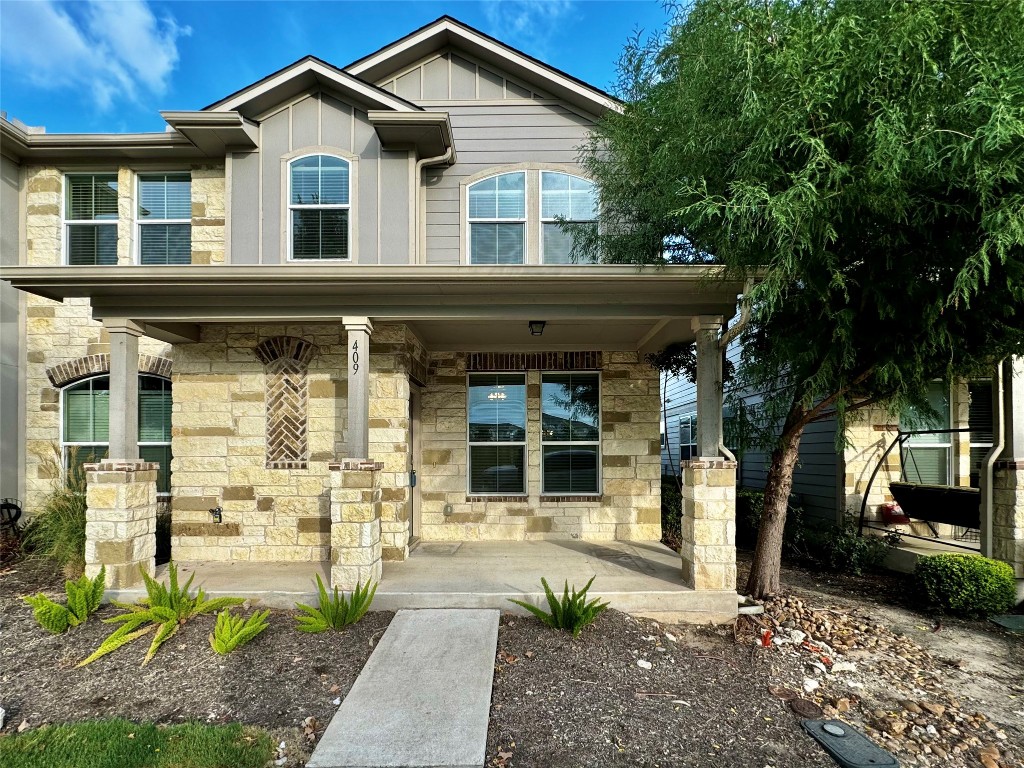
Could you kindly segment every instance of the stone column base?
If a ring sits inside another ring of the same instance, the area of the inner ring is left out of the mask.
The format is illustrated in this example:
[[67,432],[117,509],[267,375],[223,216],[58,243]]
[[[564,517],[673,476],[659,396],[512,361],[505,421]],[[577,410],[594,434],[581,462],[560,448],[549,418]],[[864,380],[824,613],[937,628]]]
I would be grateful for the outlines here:
[[331,585],[347,591],[354,589],[358,583],[364,584],[379,581],[382,573],[381,520],[381,463],[358,459],[350,459],[329,465],[331,484]]
[[1013,567],[1018,580],[1024,579],[1024,462],[1001,460],[995,464],[993,475],[992,546],[992,557],[1006,562]]
[[92,578],[105,566],[108,589],[118,589],[133,586],[143,581],[138,566],[151,576],[155,570],[157,496],[156,483],[159,464],[153,462],[106,460],[98,463],[84,465],[87,481],[85,572]]
[[682,461],[682,506],[681,537],[682,577],[685,585],[696,590],[736,590],[735,514],[736,492],[736,462],[723,460]]

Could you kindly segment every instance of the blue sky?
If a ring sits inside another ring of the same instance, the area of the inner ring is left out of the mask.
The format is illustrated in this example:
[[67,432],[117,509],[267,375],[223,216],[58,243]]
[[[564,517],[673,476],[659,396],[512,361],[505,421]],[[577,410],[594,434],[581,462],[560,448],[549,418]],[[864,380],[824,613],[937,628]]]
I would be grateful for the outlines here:
[[158,110],[199,109],[309,53],[342,67],[446,13],[579,78],[606,89],[614,84],[616,59],[633,30],[655,31],[667,18],[658,0],[603,2],[596,0],[484,0],[469,2],[161,2],[137,0],[57,2],[53,0],[0,0],[0,110],[30,125],[43,125],[51,132],[119,132],[164,130]]

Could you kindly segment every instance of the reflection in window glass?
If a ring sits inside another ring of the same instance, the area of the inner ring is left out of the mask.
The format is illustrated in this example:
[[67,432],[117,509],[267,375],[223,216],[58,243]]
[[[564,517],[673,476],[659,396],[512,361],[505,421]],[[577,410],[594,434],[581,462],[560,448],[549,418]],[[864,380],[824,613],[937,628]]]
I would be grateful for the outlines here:
[[600,379],[597,373],[554,373],[542,375],[542,441],[543,445],[542,492],[550,494],[595,494],[599,492],[600,435]]
[[521,374],[470,374],[468,385],[469,492],[475,494],[522,494],[526,492],[525,453],[526,427],[526,391],[525,376]]

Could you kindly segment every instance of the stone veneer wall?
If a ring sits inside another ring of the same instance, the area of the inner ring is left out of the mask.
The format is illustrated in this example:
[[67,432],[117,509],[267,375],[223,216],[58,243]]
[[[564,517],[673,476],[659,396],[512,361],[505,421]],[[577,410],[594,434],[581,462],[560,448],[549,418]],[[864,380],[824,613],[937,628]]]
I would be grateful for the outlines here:
[[[540,370],[527,371],[528,417],[527,451],[528,495],[522,499],[489,501],[467,494],[467,407],[466,352],[436,352],[431,354],[430,373],[421,400],[421,458],[420,465],[421,535],[424,540],[523,540],[577,537],[590,540],[659,540],[661,535],[660,514],[660,397],[657,371],[639,361],[637,353],[605,352],[601,375],[603,496],[592,500],[579,497],[542,497],[540,483]],[[452,515],[444,515],[445,505],[451,505]]]
[[1006,562],[1012,566],[1018,580],[1024,579],[1024,462],[1009,460],[997,461],[993,478],[993,524],[992,535],[993,557]]

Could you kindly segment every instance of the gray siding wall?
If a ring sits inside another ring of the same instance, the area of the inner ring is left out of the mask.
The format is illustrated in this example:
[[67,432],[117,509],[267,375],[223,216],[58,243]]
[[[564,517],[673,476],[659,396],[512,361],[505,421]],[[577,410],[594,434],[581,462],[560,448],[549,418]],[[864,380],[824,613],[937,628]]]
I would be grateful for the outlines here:
[[[21,448],[23,444],[21,429],[20,406],[21,395],[19,369],[22,346],[19,292],[3,281],[0,285],[0,497],[22,498]],[[18,265],[21,234],[20,190],[20,167],[11,159],[3,156],[0,160],[0,265],[11,266]]]
[[378,138],[364,112],[326,92],[312,94],[294,102],[260,122],[260,149],[249,153],[233,153],[230,158],[230,239],[229,262],[235,264],[276,264],[287,262],[287,179],[283,177],[283,158],[308,148],[311,152],[332,150],[353,161],[351,212],[353,263],[410,263],[410,152],[382,152]]
[[507,104],[482,103],[478,105],[454,104],[446,106],[434,105],[449,112],[457,153],[457,164],[447,169],[426,168],[426,261],[430,264],[460,264],[460,222],[463,215],[460,184],[469,177],[501,166],[524,163],[576,164],[579,146],[584,144],[593,121],[556,104],[544,104],[521,101],[511,101]]
[[403,98],[418,103],[422,102],[485,99],[543,99],[548,97],[528,84],[475,61],[470,56],[453,51],[446,51],[434,55],[394,75],[389,75],[377,83],[380,87]]
[[[799,452],[799,462],[794,473],[793,493],[799,496],[806,516],[836,522],[839,514],[838,487],[843,458],[835,449],[836,423],[835,418],[809,425],[803,434]],[[681,376],[663,379],[663,390],[667,399],[666,447],[662,453],[663,472],[671,472],[680,460],[679,431],[679,417],[696,410],[696,386]],[[740,457],[738,483],[740,487],[763,489],[771,456],[762,450],[746,450]],[[728,350],[728,357],[738,368],[741,363],[742,353],[737,343]],[[757,393],[748,392],[743,395],[744,402],[751,407],[756,407],[762,397]]]

